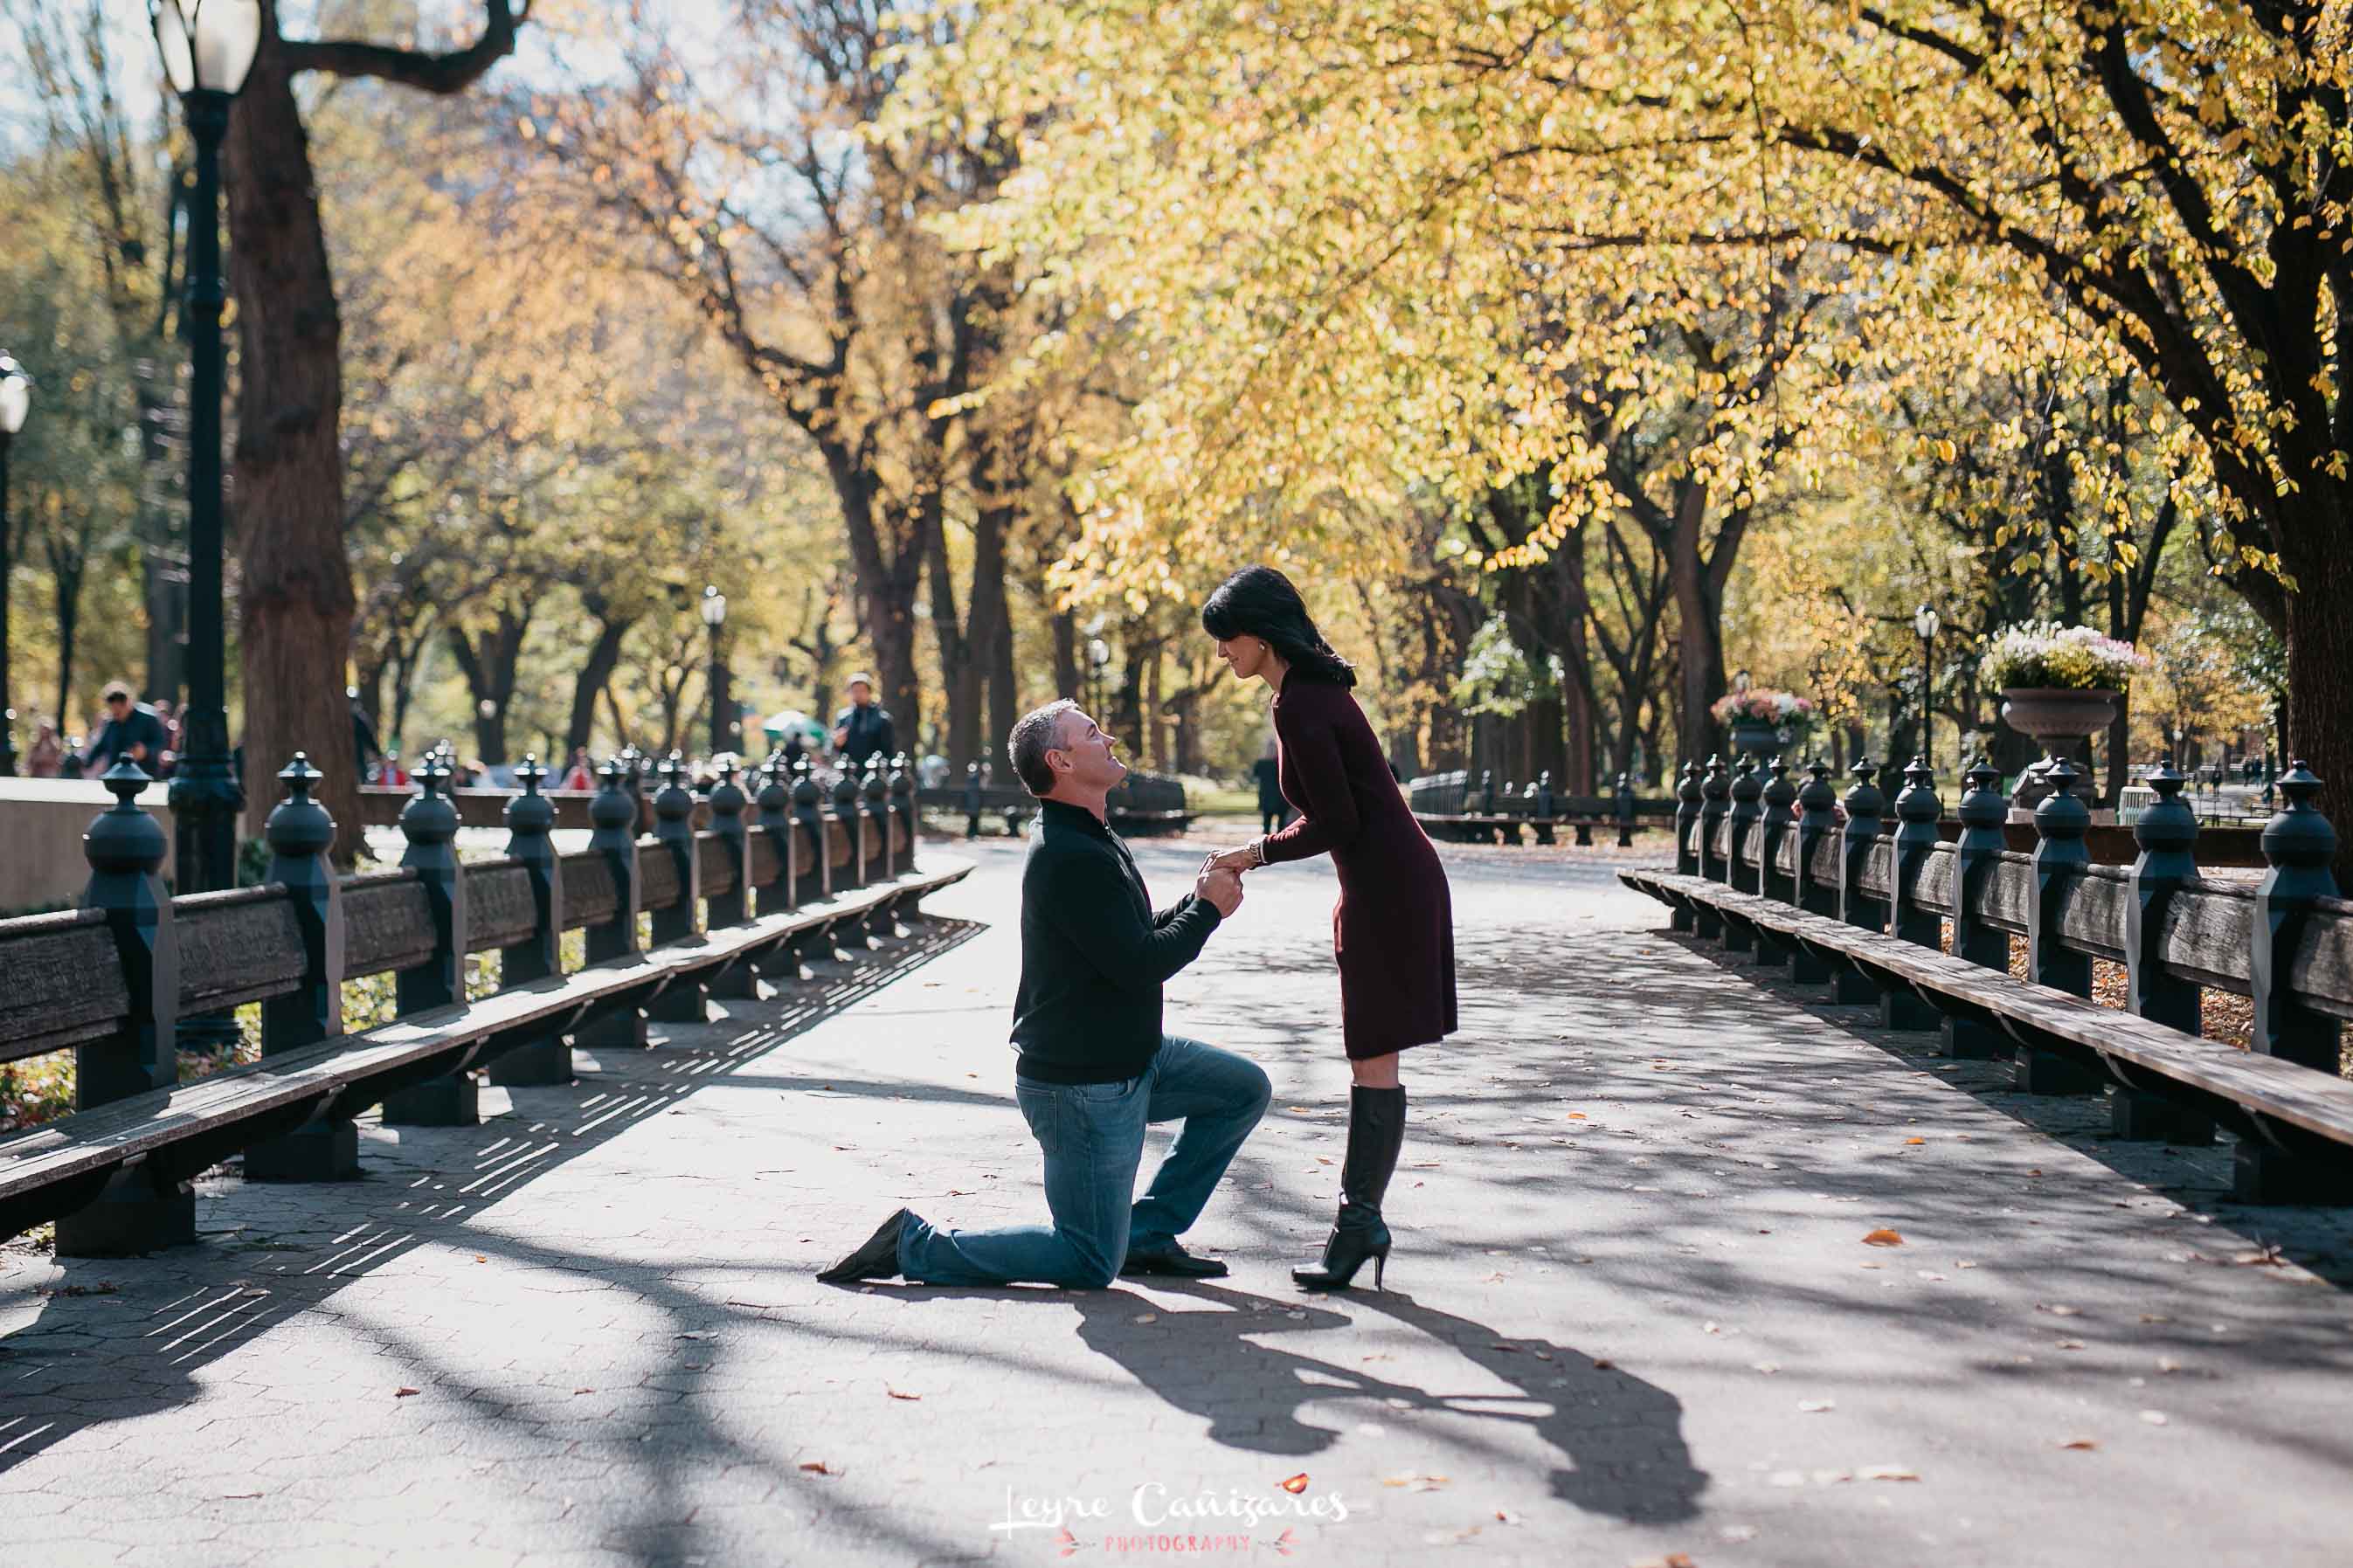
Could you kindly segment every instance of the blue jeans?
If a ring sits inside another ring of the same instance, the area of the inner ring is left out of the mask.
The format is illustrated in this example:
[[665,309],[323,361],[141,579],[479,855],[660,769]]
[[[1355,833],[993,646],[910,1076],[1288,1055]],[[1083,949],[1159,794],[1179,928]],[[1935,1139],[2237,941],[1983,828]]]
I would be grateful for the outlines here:
[[[1247,1058],[1188,1038],[1166,1036],[1143,1076],[1116,1083],[1061,1085],[1016,1076],[1016,1100],[1044,1155],[1044,1186],[1053,1224],[966,1231],[942,1230],[912,1216],[902,1230],[898,1261],[906,1279],[923,1283],[972,1285],[1029,1281],[1099,1289],[1113,1282],[1129,1254],[1164,1250],[1196,1220],[1239,1148],[1261,1118],[1272,1092],[1265,1072]],[[1183,1127],[1142,1199],[1133,1196],[1147,1123],[1181,1119]]]

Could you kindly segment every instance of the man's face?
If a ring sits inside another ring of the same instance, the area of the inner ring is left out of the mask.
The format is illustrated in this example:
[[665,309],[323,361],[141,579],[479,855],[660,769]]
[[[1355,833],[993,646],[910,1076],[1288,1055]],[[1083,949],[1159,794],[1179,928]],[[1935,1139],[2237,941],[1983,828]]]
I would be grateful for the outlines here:
[[110,715],[118,721],[126,719],[132,710],[132,703],[127,696],[117,694],[107,699],[106,705]]
[[1075,710],[1061,716],[1058,745],[1049,752],[1050,763],[1058,754],[1067,760],[1067,767],[1060,771],[1060,776],[1083,790],[1106,789],[1117,784],[1128,769],[1115,757],[1113,739],[1102,731],[1091,717]]
[[854,707],[863,707],[869,705],[872,700],[872,689],[866,682],[853,682],[849,689],[849,694]]

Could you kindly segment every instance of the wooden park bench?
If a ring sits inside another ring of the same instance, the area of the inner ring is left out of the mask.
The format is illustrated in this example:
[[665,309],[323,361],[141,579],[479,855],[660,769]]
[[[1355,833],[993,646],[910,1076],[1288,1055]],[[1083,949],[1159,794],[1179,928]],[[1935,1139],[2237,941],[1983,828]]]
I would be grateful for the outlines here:
[[[731,775],[711,792],[712,829],[698,832],[674,763],[654,803],[655,833],[640,838],[635,771],[607,763],[587,849],[558,855],[535,763],[508,804],[509,854],[494,860],[460,863],[451,847],[459,820],[430,769],[400,821],[410,846],[399,870],[343,879],[325,858],[334,825],[308,796],[316,774],[301,757],[283,773],[290,794],[267,824],[272,858],[265,886],[166,899],[158,877],[164,837],[135,799],[149,780],[128,763],[106,775],[118,804],[96,820],[85,842],[93,874],[81,910],[0,922],[0,1063],[69,1047],[77,1052],[77,1112],[0,1141],[0,1237],[55,1218],[61,1255],[117,1256],[195,1240],[192,1177],[241,1151],[249,1180],[326,1181],[359,1174],[353,1116],[381,1103],[387,1124],[465,1125],[477,1120],[475,1067],[503,1085],[570,1081],[570,1037],[598,1047],[642,1047],[648,1018],[701,1022],[710,997],[758,995],[766,980],[798,978],[802,952],[885,931],[971,867],[915,868],[906,818],[876,815],[847,795],[835,810],[796,812],[787,788],[762,787],[754,822]],[[261,1060],[176,1084],[179,1023],[257,1000],[262,1006]],[[399,1016],[378,1028],[343,1033],[343,982],[394,972]],[[472,1000],[465,995],[466,956],[499,952],[502,989]],[[566,972],[560,942],[566,930],[585,930],[587,963]]]
[[[2111,1093],[2116,1138],[2205,1143],[2218,1124],[2236,1133],[2234,1191],[2245,1202],[2353,1202],[2353,1082],[2341,1075],[2340,1021],[2353,1016],[2353,904],[2338,899],[2328,871],[2336,834],[2310,802],[2319,782],[2299,765],[2279,782],[2287,805],[2263,833],[2266,868],[2259,882],[2223,882],[2199,877],[2193,857],[2199,828],[2170,767],[2148,775],[2161,799],[2133,826],[2140,853],[2131,867],[2091,865],[2083,844],[2089,812],[2071,795],[2052,795],[2036,809],[2031,853],[2005,848],[2000,775],[1980,764],[1959,802],[1959,837],[1946,840],[1929,770],[1915,763],[1888,829],[1885,800],[1862,765],[1841,803],[1818,763],[1802,789],[1783,775],[1687,771],[1676,868],[1621,871],[1620,880],[1674,909],[1673,923],[1810,983],[1832,984],[1841,1001],[1877,1005],[1887,1027],[1940,1029],[1947,1055],[2011,1058],[2017,1087],[2029,1093]],[[2206,1038],[2200,1034],[2204,988],[2251,998],[2253,1050]],[[2095,958],[2125,965],[2128,1012],[2090,1000]],[[2010,974],[2011,938],[2025,939],[2027,978]]]

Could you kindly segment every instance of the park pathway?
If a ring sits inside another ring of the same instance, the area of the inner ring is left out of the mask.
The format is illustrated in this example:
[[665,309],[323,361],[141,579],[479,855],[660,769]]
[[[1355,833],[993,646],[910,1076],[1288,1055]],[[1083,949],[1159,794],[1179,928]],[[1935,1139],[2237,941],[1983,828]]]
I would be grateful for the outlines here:
[[[142,1261],[58,1263],[21,1248],[0,1253],[0,1557],[13,1564],[769,1564],[1150,1561],[1869,1565],[2343,1563],[2353,1540],[2353,1302],[2348,1214],[2229,1210],[2216,1158],[2103,1147],[2082,1104],[2021,1101],[1988,1067],[1948,1064],[1664,933],[1662,910],[1616,888],[1602,858],[1450,847],[1462,963],[1462,1036],[1409,1059],[1413,1121],[1389,1207],[1398,1239],[1386,1293],[1303,1299],[1284,1272],[1319,1240],[1335,1195],[1345,1119],[1324,868],[1255,874],[1246,907],[1170,990],[1169,1026],[1253,1055],[1277,1085],[1270,1117],[1190,1241],[1233,1262],[1229,1280],[1086,1292],[818,1287],[810,1275],[900,1203],[958,1226],[1041,1216],[1034,1152],[1011,1100],[1005,1030],[1016,973],[1017,851],[985,846],[979,871],[859,973],[591,1063],[574,1088],[488,1092],[479,1130],[364,1131],[368,1182],[334,1189],[207,1184],[204,1246]],[[1175,896],[1200,849],[1143,847],[1157,890]]]

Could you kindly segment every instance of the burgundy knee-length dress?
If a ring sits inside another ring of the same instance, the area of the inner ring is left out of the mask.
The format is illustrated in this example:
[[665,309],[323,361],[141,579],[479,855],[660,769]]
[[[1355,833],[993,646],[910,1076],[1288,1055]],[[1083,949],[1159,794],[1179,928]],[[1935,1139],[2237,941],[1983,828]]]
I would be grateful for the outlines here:
[[1264,842],[1269,864],[1303,859],[1329,851],[1337,870],[1342,893],[1335,910],[1335,950],[1341,981],[1345,1052],[1351,1059],[1375,1057],[1439,1040],[1458,1027],[1450,890],[1441,863],[1390,774],[1377,737],[1348,689],[1293,672],[1273,701],[1281,791],[1302,816]]

